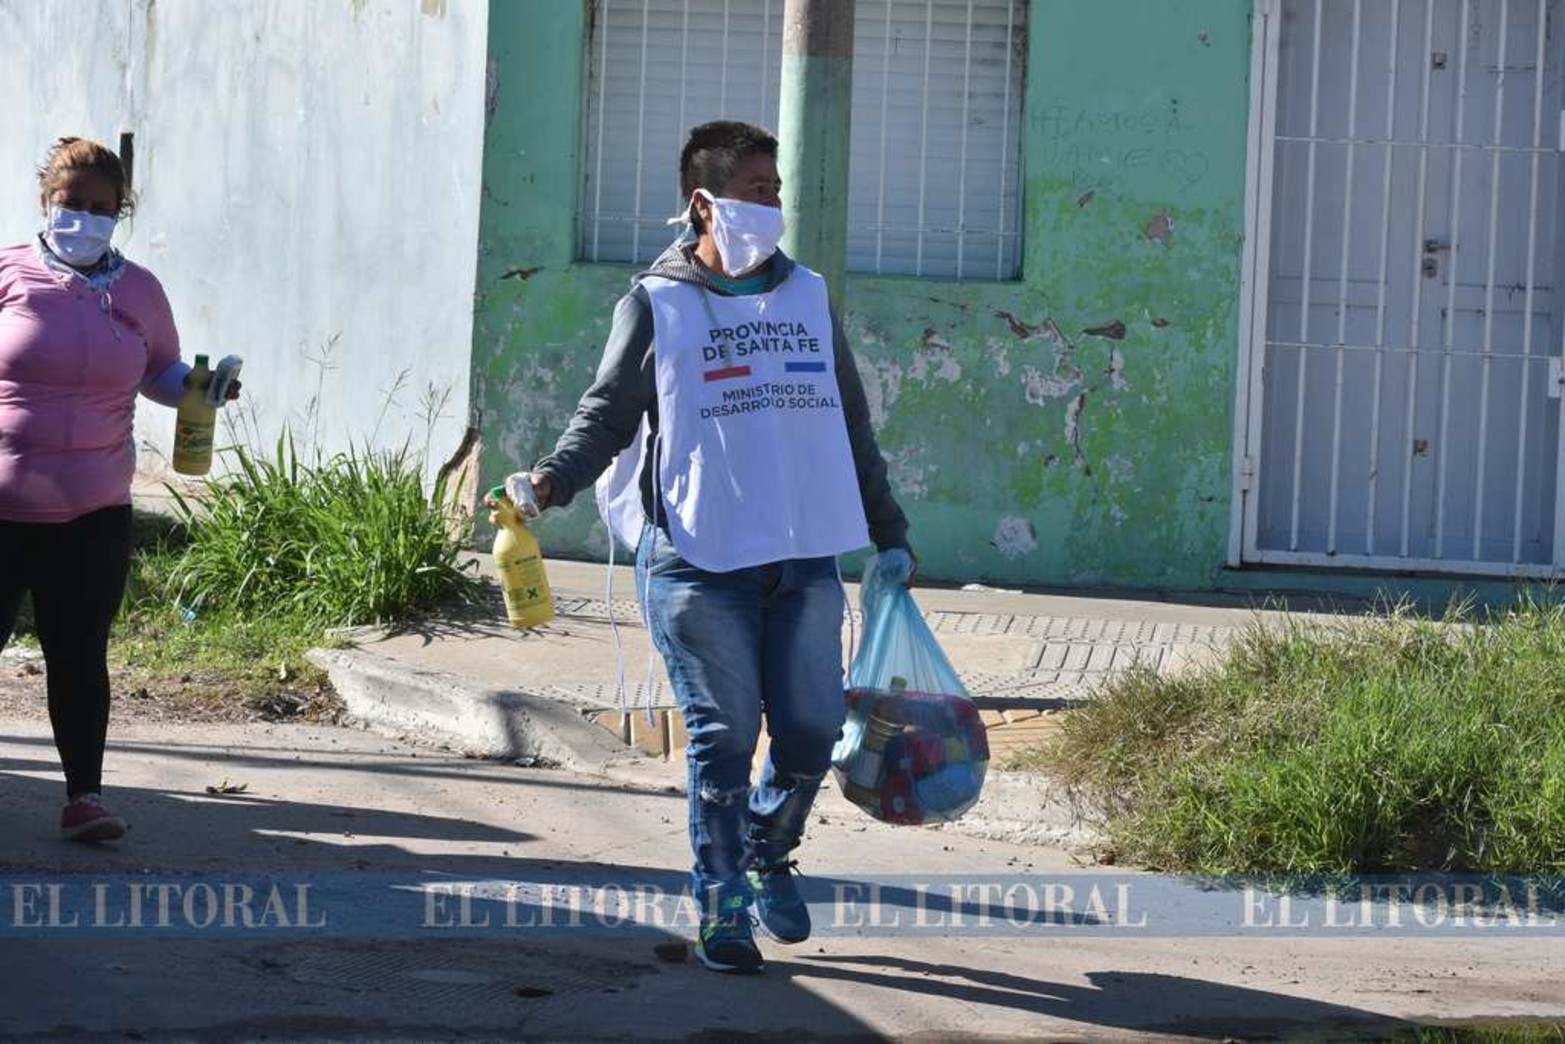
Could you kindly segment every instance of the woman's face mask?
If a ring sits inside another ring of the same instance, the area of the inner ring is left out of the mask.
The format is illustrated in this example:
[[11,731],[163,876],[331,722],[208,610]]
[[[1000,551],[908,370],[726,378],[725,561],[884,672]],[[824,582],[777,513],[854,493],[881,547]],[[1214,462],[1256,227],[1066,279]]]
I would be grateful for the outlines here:
[[705,189],[697,189],[698,193],[711,203],[710,220],[711,232],[725,272],[729,277],[737,277],[753,270],[773,255],[785,230],[784,215],[779,208],[740,200],[715,197]]
[[108,251],[117,223],[117,218],[50,204],[47,210],[44,233],[47,244],[54,253],[68,264],[75,266],[88,266],[96,263]]

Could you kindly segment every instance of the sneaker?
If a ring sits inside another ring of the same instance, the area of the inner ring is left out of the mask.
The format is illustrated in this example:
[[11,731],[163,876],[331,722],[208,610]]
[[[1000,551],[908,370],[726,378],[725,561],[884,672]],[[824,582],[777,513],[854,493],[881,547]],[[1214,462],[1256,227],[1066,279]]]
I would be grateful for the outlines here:
[[763,971],[764,963],[753,937],[753,919],[749,912],[747,900],[742,896],[734,896],[722,901],[715,916],[703,916],[695,951],[698,958],[708,969],[731,974],[754,974]]
[[789,944],[802,942],[810,937],[811,923],[808,909],[798,889],[794,876],[797,866],[796,861],[758,861],[749,872],[749,881],[755,897],[756,919],[769,935],[778,942]]
[[61,815],[61,832],[64,839],[82,842],[99,842],[119,839],[126,833],[125,822],[102,807],[98,793],[80,795],[64,806]]

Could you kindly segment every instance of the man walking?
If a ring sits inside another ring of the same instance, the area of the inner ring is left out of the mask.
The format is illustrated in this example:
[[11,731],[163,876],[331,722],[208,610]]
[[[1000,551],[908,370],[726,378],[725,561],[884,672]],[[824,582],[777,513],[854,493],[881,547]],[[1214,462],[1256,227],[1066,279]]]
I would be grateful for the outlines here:
[[[618,303],[601,366],[555,449],[526,474],[541,507],[564,505],[600,476],[598,502],[615,535],[636,550],[638,588],[652,639],[661,653],[688,732],[689,808],[695,894],[702,908],[698,956],[711,970],[760,972],[763,961],[752,936],[752,915],[776,940],[796,944],[810,935],[809,915],[793,879],[793,860],[845,715],[840,631],[845,599],[835,556],[874,543],[893,573],[912,573],[906,520],[890,490],[857,370],[821,277],[776,249],[783,230],[775,137],[753,125],[719,120],[693,128],[681,152],[679,177],[689,231],[659,257]],[[772,743],[759,780],[752,789],[750,771],[763,717]]]

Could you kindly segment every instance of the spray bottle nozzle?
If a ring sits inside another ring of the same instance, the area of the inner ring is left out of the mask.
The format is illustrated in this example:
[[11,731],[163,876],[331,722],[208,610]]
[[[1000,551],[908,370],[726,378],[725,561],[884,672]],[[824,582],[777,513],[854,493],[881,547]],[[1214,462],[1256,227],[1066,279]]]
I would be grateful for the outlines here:
[[532,475],[528,472],[518,472],[508,476],[501,488],[515,506],[521,518],[525,520],[538,517],[542,510],[532,482]]
[[[208,405],[220,408],[226,404],[229,390],[237,379],[244,361],[236,355],[229,355],[220,360],[213,372],[206,391],[206,400]],[[197,355],[197,364],[201,366],[206,357]]]
[[498,529],[507,526],[506,513],[516,510],[507,495],[503,486],[498,486],[490,489],[485,499],[486,504],[489,508],[489,522]]

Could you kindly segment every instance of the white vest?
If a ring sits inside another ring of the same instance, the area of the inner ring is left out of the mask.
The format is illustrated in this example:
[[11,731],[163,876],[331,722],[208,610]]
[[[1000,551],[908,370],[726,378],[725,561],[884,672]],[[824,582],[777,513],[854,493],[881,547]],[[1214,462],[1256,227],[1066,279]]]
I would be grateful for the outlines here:
[[[653,276],[641,280],[652,304],[659,427],[655,509],[678,554],[700,569],[722,572],[793,558],[832,556],[866,546],[869,536],[835,373],[832,327],[824,281],[818,274],[796,264],[786,281],[768,293],[727,298],[683,282]],[[598,508],[612,532],[633,549],[639,542],[645,522],[639,483],[648,428],[644,418],[641,431],[598,482]]]

